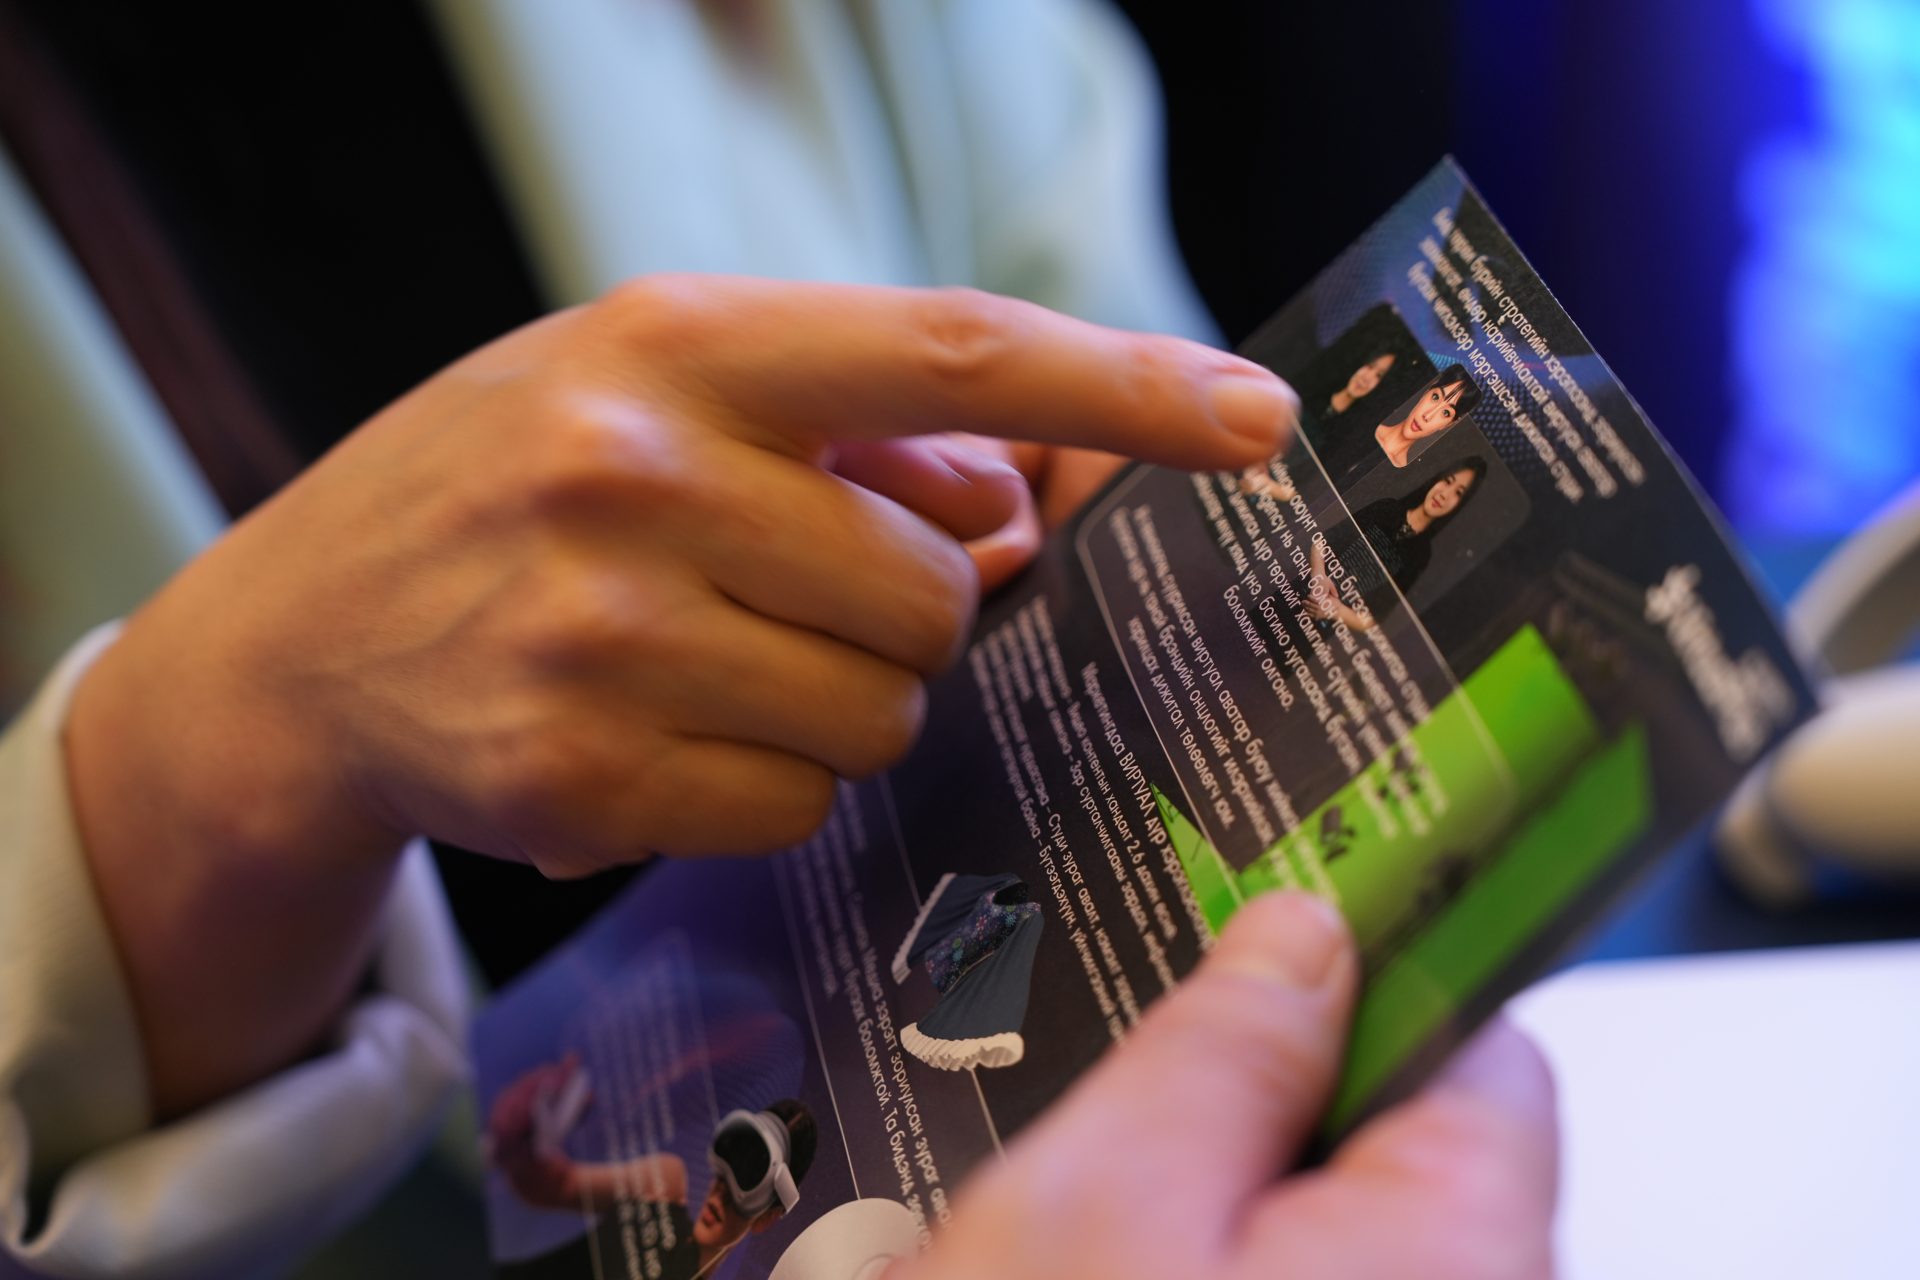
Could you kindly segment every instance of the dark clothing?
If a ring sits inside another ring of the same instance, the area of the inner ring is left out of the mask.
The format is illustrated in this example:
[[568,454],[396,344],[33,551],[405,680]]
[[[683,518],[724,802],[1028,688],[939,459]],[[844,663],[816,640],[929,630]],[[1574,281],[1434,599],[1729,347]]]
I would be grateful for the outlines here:
[[1026,884],[1012,874],[989,876],[951,874],[941,879],[895,958],[895,979],[904,982],[911,964],[923,965],[940,996],[930,1012],[901,1030],[901,1045],[922,1061],[948,1071],[1012,1065],[1024,1056],[1023,1026],[1043,917],[1042,907],[1030,900]]
[[1303,411],[1301,417],[1302,431],[1337,492],[1344,494],[1386,458],[1373,433],[1378,425],[1377,417],[1366,411],[1375,398],[1367,396],[1344,414],[1333,414],[1327,405],[1316,411]]
[[1335,530],[1328,540],[1329,551],[1338,559],[1376,619],[1391,602],[1390,581],[1405,592],[1427,566],[1431,556],[1431,525],[1425,533],[1415,534],[1407,523],[1407,509],[1402,499],[1391,498],[1372,503],[1354,513],[1352,524]]
[[957,1052],[964,1052],[976,1042],[1021,1033],[1028,1004],[1034,960],[1043,926],[1039,905],[1029,903],[997,946],[957,976],[932,1009],[915,1024],[923,1035],[946,1043]]
[[497,1264],[495,1273],[499,1280],[588,1280],[597,1274],[624,1280],[694,1280],[700,1269],[700,1249],[693,1239],[693,1221],[686,1206],[678,1203],[637,1202],[627,1217],[617,1208],[601,1213],[592,1231],[553,1251],[531,1259]]

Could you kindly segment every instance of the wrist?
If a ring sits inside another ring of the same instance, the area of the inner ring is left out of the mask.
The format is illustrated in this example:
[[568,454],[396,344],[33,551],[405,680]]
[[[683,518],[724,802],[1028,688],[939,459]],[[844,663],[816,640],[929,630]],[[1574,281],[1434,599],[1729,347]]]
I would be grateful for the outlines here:
[[403,839],[365,818],[327,777],[319,743],[300,741],[300,725],[245,691],[246,670],[201,629],[180,631],[164,596],[136,617],[77,684],[62,738],[69,792],[84,855],[126,981],[146,1054],[151,1105],[160,1118],[180,1113],[262,1078],[315,1048],[343,1009],[372,955],[380,912]]
[[277,698],[245,658],[202,633],[182,640],[162,607],[141,612],[83,676],[75,690],[63,737],[72,799],[88,847],[134,842],[191,852],[194,861],[224,873],[245,873],[249,867],[340,869],[390,865],[410,834],[376,819],[333,758],[324,723]]

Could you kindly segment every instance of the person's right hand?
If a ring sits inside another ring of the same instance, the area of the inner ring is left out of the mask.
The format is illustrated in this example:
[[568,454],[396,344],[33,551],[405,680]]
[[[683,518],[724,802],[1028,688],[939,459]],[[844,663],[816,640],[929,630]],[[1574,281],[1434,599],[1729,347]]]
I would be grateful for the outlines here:
[[1319,1280],[1542,1280],[1552,1274],[1551,1226],[1558,1180],[1552,1083],[1536,1050],[1507,1025],[1494,1023],[1423,1093],[1363,1125],[1318,1169],[1294,1170],[1329,1096],[1341,1059],[1358,972],[1354,949],[1334,909],[1304,895],[1276,893],[1248,901],[1195,973],[1152,1009],[1134,1033],[959,1193],[951,1223],[920,1259],[894,1265],[886,1280],[1023,1280],[1082,1275],[1115,1280],[1162,1280],[1166,1277],[1308,1277]]
[[1021,476],[951,442],[906,437],[959,432],[1107,449],[1179,466],[1239,468],[1281,447],[1297,402],[1261,367],[1194,343],[1104,330],[1029,305],[975,293],[810,285],[711,277],[655,277],[529,326],[460,361],[380,413],[193,563],[137,614],[79,685],[66,732],[72,789],[90,861],[147,1031],[159,1110],[217,1095],[303,1050],[358,976],[395,850],[418,833],[567,876],[648,855],[767,851],[806,837],[826,815],[836,778],[869,775],[902,754],[921,725],[924,677],[956,656],[973,614],[978,577],[961,541],[991,532],[1021,505]]
[[[360,821],[398,836],[421,832],[566,876],[654,852],[761,851],[805,837],[825,815],[835,777],[864,777],[899,757],[920,726],[923,677],[954,658],[974,608],[976,578],[959,540],[989,532],[1015,508],[1019,476],[953,446],[899,438],[948,430],[1094,446],[1177,465],[1234,468],[1274,450],[1291,421],[1291,393],[1258,366],[1193,343],[1103,330],[1014,301],[961,291],[925,292],[689,277],[647,279],[515,333],[451,367],[377,416],[195,564],[138,616],[90,684],[128,686],[167,704],[168,755],[260,800],[259,823]],[[267,811],[285,796],[309,796],[294,814]]]

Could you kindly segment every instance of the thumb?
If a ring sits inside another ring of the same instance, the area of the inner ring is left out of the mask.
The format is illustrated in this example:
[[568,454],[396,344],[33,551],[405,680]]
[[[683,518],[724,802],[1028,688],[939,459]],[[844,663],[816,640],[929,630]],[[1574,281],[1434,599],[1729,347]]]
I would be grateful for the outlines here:
[[[1150,1172],[1169,1221],[1214,1224],[1229,1231],[1239,1208],[1269,1185],[1297,1156],[1329,1097],[1341,1058],[1357,979],[1357,960],[1347,927],[1334,906],[1306,893],[1266,894],[1243,905],[1211,953],[1188,979],[1156,1005],[1132,1035],[1074,1090],[1034,1137],[1035,1145],[1061,1143],[1060,1158],[1106,1149],[1128,1167]],[[1171,1194],[1181,1205],[1164,1205]]]

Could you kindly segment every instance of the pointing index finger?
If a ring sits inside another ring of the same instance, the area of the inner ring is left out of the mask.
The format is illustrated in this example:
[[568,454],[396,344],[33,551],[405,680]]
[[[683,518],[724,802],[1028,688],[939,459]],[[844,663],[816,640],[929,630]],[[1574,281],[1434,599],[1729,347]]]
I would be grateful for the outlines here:
[[632,285],[637,334],[655,336],[649,350],[704,401],[725,407],[743,437],[805,457],[826,442],[957,431],[1091,448],[1186,468],[1241,468],[1283,448],[1297,420],[1298,399],[1280,378],[1250,361],[1184,339],[1124,332],[1081,322],[1029,303],[964,289],[927,290],[790,283],[726,277],[669,277]]

